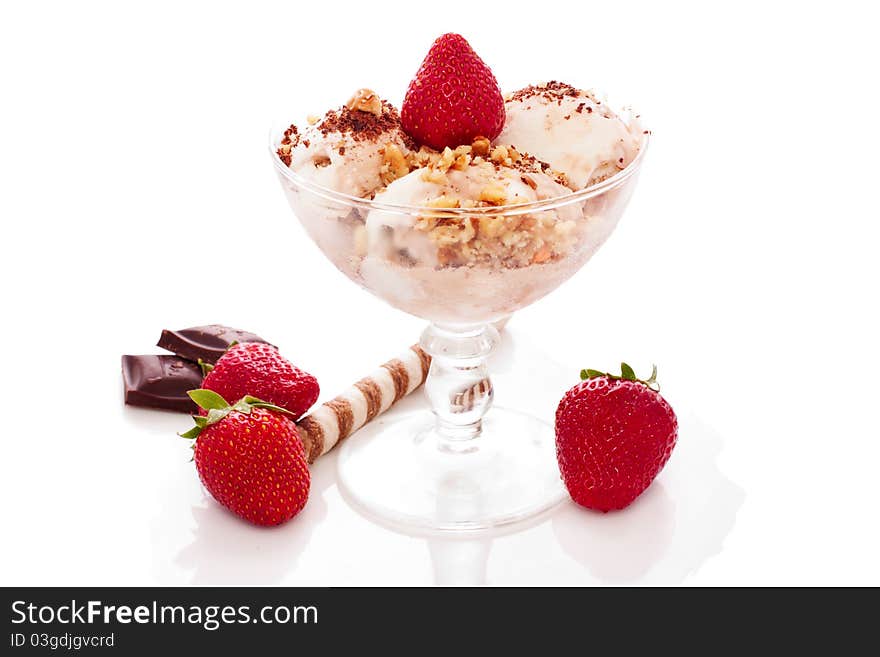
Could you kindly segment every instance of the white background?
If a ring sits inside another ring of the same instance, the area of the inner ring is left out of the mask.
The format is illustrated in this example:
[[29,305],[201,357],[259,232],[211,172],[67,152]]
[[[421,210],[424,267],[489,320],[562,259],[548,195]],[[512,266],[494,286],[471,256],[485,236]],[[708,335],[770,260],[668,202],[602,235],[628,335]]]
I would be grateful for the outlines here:
[[[5,3],[0,11],[0,241],[4,307],[0,476],[3,528],[1,584],[159,584],[200,583],[371,584],[481,583],[880,584],[878,377],[878,102],[876,24],[858,3],[545,3],[276,3]],[[204,494],[178,431],[188,427],[185,416],[122,407],[119,355],[151,352],[161,329],[220,322],[256,331],[278,344],[291,360],[318,375],[327,398],[417,339],[422,323],[367,295],[333,269],[299,227],[274,178],[265,144],[270,123],[342,104],[357,87],[369,86],[397,103],[434,37],[449,30],[462,32],[493,69],[505,91],[550,77],[607,90],[612,101],[636,104],[655,134],[636,195],[616,234],[576,278],[514,319],[498,367],[551,418],[555,402],[584,366],[611,368],[624,358],[642,370],[657,361],[665,393],[682,420],[680,445],[655,485],[626,512],[601,516],[569,505],[519,531],[455,540],[429,539],[387,531],[353,512],[336,489],[334,454],[315,464],[311,503],[299,518],[278,530],[258,530],[238,521]],[[536,362],[564,383],[555,388],[530,389],[523,363]]]

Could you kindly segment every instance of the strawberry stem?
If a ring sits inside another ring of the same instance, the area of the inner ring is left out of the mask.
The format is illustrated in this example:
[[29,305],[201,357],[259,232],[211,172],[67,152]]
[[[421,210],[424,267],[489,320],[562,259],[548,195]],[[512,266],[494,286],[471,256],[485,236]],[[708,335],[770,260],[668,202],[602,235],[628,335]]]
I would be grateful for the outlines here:
[[585,369],[581,370],[580,375],[581,380],[587,380],[595,378],[604,377],[613,380],[628,380],[642,383],[655,392],[659,391],[660,387],[657,381],[657,366],[652,364],[652,372],[650,377],[646,379],[640,379],[636,376],[632,367],[623,361],[621,364],[621,374],[619,375],[608,373],[593,369]]
[[230,412],[234,411],[249,415],[254,408],[261,408],[293,416],[289,410],[262,400],[253,396],[247,395],[233,405],[229,404],[222,396],[212,390],[204,389],[188,390],[189,397],[201,408],[208,411],[207,416],[197,415],[192,416],[195,426],[185,432],[177,434],[184,438],[196,439],[204,428],[215,424],[223,420]]

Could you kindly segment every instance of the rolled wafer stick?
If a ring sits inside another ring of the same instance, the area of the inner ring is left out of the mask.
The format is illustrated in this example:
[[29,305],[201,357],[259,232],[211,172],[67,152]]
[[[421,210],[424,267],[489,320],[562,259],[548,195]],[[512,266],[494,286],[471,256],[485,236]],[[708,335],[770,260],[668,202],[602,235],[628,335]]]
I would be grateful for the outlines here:
[[471,411],[484,397],[492,392],[492,385],[490,379],[482,379],[473,385],[455,394],[452,399],[452,410],[457,413],[463,413]]
[[317,457],[330,451],[333,447],[405,396],[417,389],[426,380],[432,358],[417,345],[413,345],[398,357],[385,363],[368,376],[362,379],[333,399],[320,406],[312,413],[298,420],[297,426],[306,451],[308,462],[313,463]]
[[[432,358],[417,345],[412,345],[404,353],[382,365],[369,376],[362,379],[333,399],[323,404],[311,414],[299,419],[297,425],[310,464],[375,417],[389,409],[392,405],[421,386],[427,377]],[[478,400],[491,392],[492,386],[487,378],[456,394],[451,401],[455,412],[466,412],[472,409]],[[494,323],[497,330],[502,331],[509,320],[509,315]]]

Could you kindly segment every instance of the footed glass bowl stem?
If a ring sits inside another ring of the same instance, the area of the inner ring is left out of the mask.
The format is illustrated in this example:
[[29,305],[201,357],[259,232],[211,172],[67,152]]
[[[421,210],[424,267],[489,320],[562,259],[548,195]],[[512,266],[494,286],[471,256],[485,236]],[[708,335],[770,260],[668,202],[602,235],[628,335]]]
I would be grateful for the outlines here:
[[423,350],[433,358],[425,385],[425,390],[435,416],[437,435],[448,441],[450,449],[468,448],[468,444],[481,435],[483,418],[491,406],[493,399],[493,390],[487,362],[499,339],[498,331],[490,324],[470,326],[447,325],[432,323],[423,332],[420,343]]

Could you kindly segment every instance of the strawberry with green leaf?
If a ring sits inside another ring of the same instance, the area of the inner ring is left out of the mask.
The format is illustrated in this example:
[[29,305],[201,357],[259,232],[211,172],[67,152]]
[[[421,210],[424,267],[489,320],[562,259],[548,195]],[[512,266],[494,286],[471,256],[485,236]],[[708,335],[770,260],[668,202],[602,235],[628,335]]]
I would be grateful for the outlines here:
[[674,411],[660,394],[656,379],[656,366],[647,380],[638,379],[630,366],[622,362],[620,376],[587,368],[580,373],[583,382],[569,390],[559,404],[556,415],[556,435],[557,457],[563,480],[573,500],[581,506],[602,511],[624,508],[633,502],[652,482],[667,462],[677,441],[678,425]]
[[180,436],[194,440],[194,461],[203,485],[218,502],[240,517],[257,525],[270,526],[282,524],[297,515],[307,503],[310,485],[310,476],[302,443],[289,411],[251,396],[246,396],[231,406],[219,393],[201,388],[187,393],[208,414],[193,416],[195,426]]

